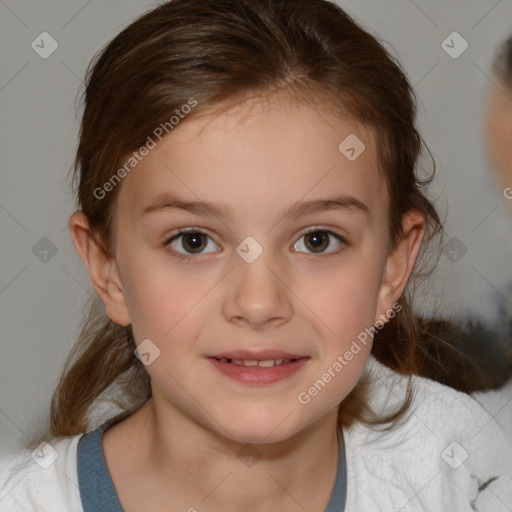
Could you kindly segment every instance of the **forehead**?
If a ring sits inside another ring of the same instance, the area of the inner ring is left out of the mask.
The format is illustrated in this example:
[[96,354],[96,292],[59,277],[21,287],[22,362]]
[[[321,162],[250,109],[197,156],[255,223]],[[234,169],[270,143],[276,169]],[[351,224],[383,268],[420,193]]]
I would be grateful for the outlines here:
[[340,195],[351,197],[369,206],[372,215],[383,215],[387,207],[387,194],[383,177],[380,171],[375,137],[372,131],[348,117],[335,115],[326,108],[321,110],[312,104],[282,101],[278,98],[261,100],[257,98],[227,110],[207,112],[189,119],[185,119],[144,158],[123,182],[118,201],[120,210],[128,206],[133,219],[144,215],[144,211],[167,193],[188,200],[222,203],[239,218],[253,218],[264,219],[288,205],[321,197]]

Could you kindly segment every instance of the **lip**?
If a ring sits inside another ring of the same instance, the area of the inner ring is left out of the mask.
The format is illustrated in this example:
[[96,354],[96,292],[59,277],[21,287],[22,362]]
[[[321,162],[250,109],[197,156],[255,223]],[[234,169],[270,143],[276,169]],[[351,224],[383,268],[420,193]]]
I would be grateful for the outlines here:
[[302,354],[296,354],[277,350],[267,349],[265,350],[252,351],[250,350],[238,350],[216,354],[209,356],[218,359],[254,360],[260,361],[280,359],[299,359],[305,357],[309,357]]
[[[245,384],[261,386],[270,385],[284,380],[296,373],[310,360],[310,357],[281,351],[271,350],[267,350],[254,352],[245,350],[237,350],[237,351],[221,353],[207,358],[214,367],[226,376],[234,380]],[[219,359],[229,359],[262,361],[280,359],[291,359],[293,360],[276,366],[268,367],[239,365],[228,361],[222,361]]]

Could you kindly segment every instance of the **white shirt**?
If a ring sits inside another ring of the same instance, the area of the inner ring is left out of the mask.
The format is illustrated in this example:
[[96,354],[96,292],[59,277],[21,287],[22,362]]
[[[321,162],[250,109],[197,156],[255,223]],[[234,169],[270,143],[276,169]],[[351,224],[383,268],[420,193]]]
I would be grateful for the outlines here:
[[503,427],[510,439],[512,439],[512,377],[501,389],[475,393],[472,395],[491,415],[495,417],[498,423]]
[[[369,427],[359,422],[344,432],[348,481],[346,512],[410,512],[414,511],[443,512],[510,512],[512,508],[512,440],[507,437],[502,428],[484,408],[472,397],[425,378],[413,377],[414,393],[413,405],[404,422],[388,431]],[[82,512],[77,481],[76,452],[80,435],[53,440],[33,459],[30,451],[19,452],[0,462],[0,512]],[[381,364],[371,355],[365,368],[374,382],[370,403],[376,412],[388,412],[400,404],[405,395],[406,379]]]

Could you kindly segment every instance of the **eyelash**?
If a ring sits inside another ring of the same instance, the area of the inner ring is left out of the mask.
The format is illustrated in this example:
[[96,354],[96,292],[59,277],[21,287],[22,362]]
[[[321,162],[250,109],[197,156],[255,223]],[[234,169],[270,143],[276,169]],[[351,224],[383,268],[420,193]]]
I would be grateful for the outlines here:
[[[311,233],[319,232],[323,232],[333,236],[335,238],[342,244],[339,248],[333,251],[325,253],[309,253],[310,255],[328,257],[337,255],[349,245],[345,238],[335,232],[320,226],[314,226],[302,231],[298,239],[299,240],[303,237]],[[182,229],[162,243],[162,247],[170,249],[171,255],[181,260],[185,260],[188,262],[193,259],[194,256],[199,256],[202,254],[187,256],[169,247],[172,242],[183,235],[194,233],[198,233],[206,236],[211,239],[209,235],[200,229],[192,227],[188,228]]]

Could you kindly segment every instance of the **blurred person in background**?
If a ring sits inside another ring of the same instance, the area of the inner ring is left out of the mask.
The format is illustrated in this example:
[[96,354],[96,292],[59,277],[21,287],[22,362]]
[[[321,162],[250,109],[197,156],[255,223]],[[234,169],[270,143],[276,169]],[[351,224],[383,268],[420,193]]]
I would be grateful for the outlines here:
[[[472,320],[447,320],[418,318],[418,325],[423,333],[422,342],[424,357],[421,374],[474,396],[508,432],[512,437],[512,264],[504,270],[503,285],[499,290],[499,320],[491,326]],[[499,49],[493,65],[493,76],[482,125],[490,166],[500,191],[500,197],[506,202],[512,222],[512,34]],[[441,367],[439,360],[445,362]]]
[[[494,72],[496,80],[490,90],[485,121],[485,135],[488,153],[494,173],[512,216],[512,36],[510,36],[500,50],[494,66]],[[511,265],[509,277],[512,278],[512,263]]]
[[[502,197],[506,204],[512,222],[512,34],[502,45],[498,51],[494,62],[492,84],[489,89],[483,125],[484,137],[490,165]],[[510,369],[507,364],[497,363],[497,380],[508,379],[504,386],[495,387],[493,391],[482,393],[475,393],[474,397],[495,416],[498,422],[512,435],[512,382]],[[512,349],[512,263],[504,271],[504,287],[499,290],[502,296],[500,303],[500,320],[493,334],[501,345],[500,349],[506,353]],[[502,369],[505,373],[499,376]],[[508,235],[512,236],[512,231]]]

